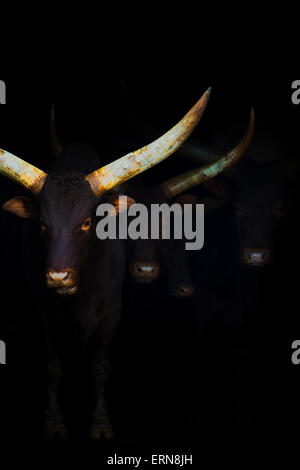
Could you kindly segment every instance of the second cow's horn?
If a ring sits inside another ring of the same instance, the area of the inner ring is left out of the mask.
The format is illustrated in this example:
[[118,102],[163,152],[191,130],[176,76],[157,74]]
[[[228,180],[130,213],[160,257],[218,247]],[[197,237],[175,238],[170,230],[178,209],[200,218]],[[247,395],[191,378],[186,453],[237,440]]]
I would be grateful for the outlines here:
[[165,195],[170,199],[200,184],[205,181],[213,178],[233,165],[239,160],[246,150],[252,139],[254,133],[255,121],[255,116],[254,109],[251,110],[249,125],[247,130],[241,141],[239,143],[234,149],[230,151],[224,156],[212,163],[190,171],[182,175],[182,174],[167,181],[161,185],[161,187]]

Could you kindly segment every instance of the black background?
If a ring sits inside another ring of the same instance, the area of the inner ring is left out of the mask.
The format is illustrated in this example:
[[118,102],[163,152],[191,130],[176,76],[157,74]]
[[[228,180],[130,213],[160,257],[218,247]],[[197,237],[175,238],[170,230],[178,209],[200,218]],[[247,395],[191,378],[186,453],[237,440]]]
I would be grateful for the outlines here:
[[[293,207],[294,215],[289,222],[287,239],[288,247],[284,247],[282,268],[278,270],[276,287],[282,289],[279,302],[265,305],[265,317],[261,311],[248,334],[253,346],[249,355],[247,373],[252,374],[247,395],[252,396],[255,410],[254,421],[246,435],[236,435],[230,420],[230,389],[226,388],[226,360],[223,356],[222,330],[215,329],[211,334],[213,356],[207,363],[199,358],[195,344],[194,322],[183,302],[167,299],[164,295],[155,297],[151,288],[136,293],[137,297],[153,296],[152,305],[126,312],[118,335],[114,357],[115,371],[110,389],[112,414],[119,438],[115,445],[93,449],[101,459],[116,450],[125,455],[139,455],[140,447],[153,454],[157,449],[192,453],[198,458],[208,449],[223,449],[233,453],[245,448],[251,451],[258,448],[279,449],[293,446],[297,441],[299,370],[291,362],[291,343],[300,337],[300,325],[298,319],[298,264],[297,197],[296,192]],[[141,115],[163,130],[167,130],[181,118],[208,87],[212,85],[212,96],[205,115],[196,134],[205,138],[216,116],[229,121],[238,116],[247,117],[251,106],[255,107],[257,118],[271,122],[288,158],[298,162],[298,134],[300,126],[300,108],[291,103],[293,80],[268,78],[258,72],[216,78],[202,73],[169,75],[161,68],[155,73],[127,73],[108,76],[100,73],[89,76],[83,73],[69,77],[51,73],[47,79],[37,75],[33,78],[0,76],[7,86],[7,105],[0,107],[0,146],[48,172],[52,158],[48,132],[50,103],[55,103],[58,133],[63,144],[76,140],[87,141],[97,150],[104,162],[133,150],[123,138],[128,132],[120,82],[121,75],[126,82],[130,99]],[[36,374],[38,337],[33,310],[29,306],[30,297],[18,272],[19,229],[22,221],[3,213],[1,220],[1,297],[0,338],[7,343],[7,366],[0,366],[0,403],[2,444],[16,450],[21,446],[32,452],[38,449],[49,452],[39,439],[39,409],[43,402],[40,384]],[[191,166],[175,156],[146,175],[146,181],[158,182]],[[1,203],[21,191],[18,187],[1,177]],[[71,452],[78,452],[78,448],[70,446]],[[199,403],[202,412],[197,420]]]

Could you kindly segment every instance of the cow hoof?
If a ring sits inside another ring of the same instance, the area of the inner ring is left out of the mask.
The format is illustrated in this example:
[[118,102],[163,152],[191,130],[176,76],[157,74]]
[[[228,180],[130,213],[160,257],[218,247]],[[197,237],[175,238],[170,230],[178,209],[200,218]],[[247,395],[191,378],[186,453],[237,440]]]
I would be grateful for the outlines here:
[[67,433],[65,426],[63,422],[60,421],[55,423],[56,422],[46,423],[46,424],[44,428],[44,436],[46,440],[50,441],[58,439],[59,440],[66,440],[68,436]]
[[112,440],[115,438],[114,431],[111,425],[108,421],[108,420],[103,419],[101,420],[97,420],[92,424],[89,435],[90,439],[96,441],[105,441]]

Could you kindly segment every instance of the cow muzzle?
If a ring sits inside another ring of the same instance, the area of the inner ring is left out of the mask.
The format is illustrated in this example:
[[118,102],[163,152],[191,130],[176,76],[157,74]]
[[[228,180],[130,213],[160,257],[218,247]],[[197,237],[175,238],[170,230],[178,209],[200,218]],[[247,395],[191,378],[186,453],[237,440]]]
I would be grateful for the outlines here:
[[270,250],[267,248],[263,248],[247,247],[241,250],[241,261],[245,264],[251,267],[262,267],[266,265],[270,260]]
[[62,295],[71,295],[78,291],[78,286],[76,280],[76,274],[74,270],[70,268],[66,268],[68,269],[63,269],[59,271],[54,270],[50,268],[46,273],[46,283],[48,288],[54,288],[57,294]]
[[141,283],[150,283],[154,280],[158,279],[160,275],[160,267],[158,263],[156,262],[135,262],[131,264],[130,268],[130,272],[135,281]]

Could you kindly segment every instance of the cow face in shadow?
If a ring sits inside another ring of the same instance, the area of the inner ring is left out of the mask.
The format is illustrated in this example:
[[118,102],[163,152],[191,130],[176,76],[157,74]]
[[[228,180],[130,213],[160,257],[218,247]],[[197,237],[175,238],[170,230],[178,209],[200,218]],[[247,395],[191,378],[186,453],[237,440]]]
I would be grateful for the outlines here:
[[264,267],[272,260],[272,253],[283,214],[284,207],[283,200],[284,196],[283,191],[284,169],[282,162],[279,160],[274,160],[263,164],[259,164],[249,159],[245,159],[240,161],[226,176],[205,183],[206,188],[220,197],[226,197],[231,199],[234,203],[236,224],[239,237],[240,249],[240,260],[245,266],[252,267]]
[[233,173],[232,178],[234,182],[236,191],[235,206],[236,221],[239,234],[240,244],[240,254],[241,262],[250,267],[262,267],[268,264],[271,260],[277,230],[278,230],[283,212],[283,168],[279,161],[275,161],[261,165],[249,160],[243,160],[237,167]]

